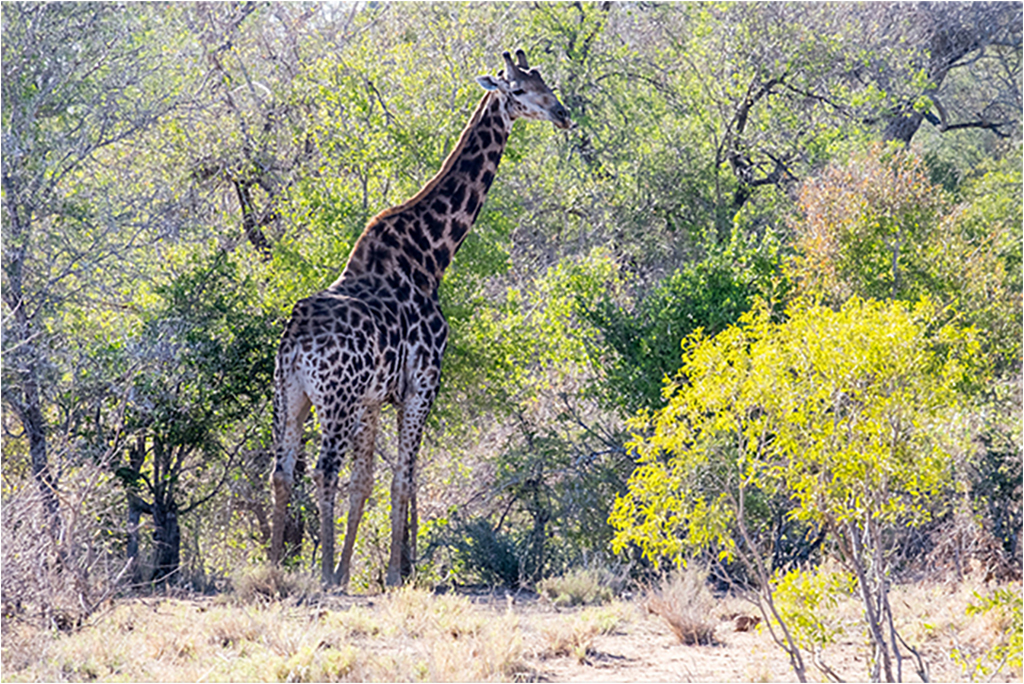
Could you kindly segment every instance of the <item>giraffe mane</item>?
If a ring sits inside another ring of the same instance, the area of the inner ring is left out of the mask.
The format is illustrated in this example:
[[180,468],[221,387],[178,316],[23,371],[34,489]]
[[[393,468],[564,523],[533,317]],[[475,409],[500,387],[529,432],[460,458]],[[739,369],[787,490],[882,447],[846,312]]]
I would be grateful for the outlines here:
[[368,222],[364,235],[375,224],[382,219],[408,209],[423,200],[440,182],[451,169],[466,144],[470,134],[488,108],[492,97],[497,97],[495,93],[488,92],[482,97],[468,123],[463,130],[455,146],[446,158],[440,169],[414,196],[399,204],[381,211]]

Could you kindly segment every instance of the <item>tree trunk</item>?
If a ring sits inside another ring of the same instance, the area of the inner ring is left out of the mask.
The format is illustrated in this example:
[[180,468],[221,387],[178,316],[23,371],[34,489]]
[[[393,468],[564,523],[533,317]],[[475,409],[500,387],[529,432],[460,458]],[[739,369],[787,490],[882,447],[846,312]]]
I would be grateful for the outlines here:
[[530,554],[529,565],[526,569],[526,577],[520,577],[520,581],[527,580],[531,583],[535,582],[541,577],[544,567],[547,524],[550,518],[550,512],[541,500],[540,495],[540,483],[536,482],[533,488],[533,504],[531,512],[533,519],[533,528],[530,534],[529,550]]
[[907,110],[902,111],[893,116],[886,126],[883,132],[883,139],[887,141],[898,141],[908,145],[920,127],[924,119],[923,113],[908,106]]
[[131,563],[131,584],[138,584],[142,582],[141,568],[139,561],[139,531],[142,513],[148,512],[148,507],[133,494],[129,493],[128,498],[128,538],[126,552],[127,557]]
[[23,302],[15,314],[20,339],[15,343],[16,350],[12,355],[21,386],[16,399],[11,402],[19,418],[28,439],[32,475],[39,490],[45,517],[45,532],[53,541],[59,555],[62,555],[63,524],[60,515],[57,493],[57,482],[49,466],[46,427],[41,404],[41,396],[38,380],[38,361],[33,340],[31,321],[23,314]]
[[5,227],[10,233],[5,243],[4,269],[8,280],[3,292],[3,298],[14,320],[14,337],[5,344],[5,364],[17,378],[16,387],[4,391],[4,395],[17,414],[28,440],[32,474],[39,490],[45,513],[46,532],[53,539],[59,554],[63,530],[56,490],[57,483],[49,467],[46,428],[39,382],[40,368],[40,356],[37,350],[37,334],[24,297],[23,272],[26,256],[26,244],[30,238],[32,209],[16,203],[19,189],[4,169],[3,185],[7,195],[3,205],[7,219]]
[[151,507],[136,495],[133,489],[138,480],[145,457],[145,437],[138,435],[134,446],[130,446],[128,450],[128,466],[136,478],[133,483],[126,482],[128,511],[127,509],[128,536],[126,552],[127,557],[131,564],[131,583],[136,584],[141,583],[142,579],[139,558],[139,530],[142,513],[151,513]]
[[870,530],[865,531],[866,539],[862,539],[861,534],[856,524],[850,520],[845,527],[845,541],[848,548],[847,555],[856,575],[865,612],[865,618],[868,628],[868,636],[875,648],[871,679],[876,682],[883,674],[886,682],[893,682],[891,656],[883,631],[882,618],[880,614],[880,602],[878,592],[884,591],[884,585],[879,586],[878,579],[880,569],[872,565],[867,568],[865,560],[870,561],[870,554],[864,546],[878,542],[869,535]]
[[[926,9],[927,20],[931,25],[931,34],[928,40],[929,51],[928,76],[932,94],[938,93],[951,68],[966,55],[982,46],[981,33],[975,28],[968,28],[961,17],[957,17],[957,10],[948,10],[940,4],[922,6]],[[913,102],[908,102],[891,116],[883,132],[883,139],[887,141],[898,141],[908,146],[925,119],[925,113],[916,109]],[[944,126],[950,122],[943,121]]]
[[35,381],[35,368],[31,367],[24,372],[23,389],[24,399],[23,410],[19,411],[24,429],[29,439],[29,449],[31,461],[32,473],[40,492],[46,517],[47,532],[59,549],[63,534],[63,525],[60,515],[57,494],[57,484],[49,466],[47,449],[46,428],[42,413],[39,389]]
[[161,501],[157,498],[152,505],[152,510],[154,525],[154,567],[153,582],[163,581],[177,573],[180,565],[180,531],[177,512],[177,504],[171,499],[167,501]]

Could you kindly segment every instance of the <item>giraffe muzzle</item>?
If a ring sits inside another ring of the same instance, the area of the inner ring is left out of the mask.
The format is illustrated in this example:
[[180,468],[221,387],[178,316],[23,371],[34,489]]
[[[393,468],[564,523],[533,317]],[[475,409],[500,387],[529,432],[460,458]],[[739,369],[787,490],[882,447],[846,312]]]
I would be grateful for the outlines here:
[[566,130],[574,128],[575,124],[571,119],[568,111],[562,106],[552,112],[552,121],[555,126],[560,129]]

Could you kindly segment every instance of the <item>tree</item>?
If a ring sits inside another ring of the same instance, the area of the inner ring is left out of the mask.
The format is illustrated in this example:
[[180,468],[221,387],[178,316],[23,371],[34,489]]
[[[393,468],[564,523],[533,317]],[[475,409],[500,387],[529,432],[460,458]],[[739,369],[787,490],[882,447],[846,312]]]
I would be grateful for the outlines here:
[[880,88],[894,94],[894,106],[883,117],[882,138],[909,144],[925,120],[942,132],[972,128],[987,130],[1000,137],[1020,136],[1021,92],[1022,3],[921,3],[879,6],[867,15],[873,19],[893,20],[889,29],[880,32],[881,47],[897,45],[900,40],[911,47],[901,63],[882,65],[882,51],[875,54],[869,69]]
[[193,180],[217,197],[222,186],[230,187],[237,207],[243,234],[262,259],[270,259],[273,242],[281,236],[280,213],[284,198],[297,177],[309,173],[317,152],[310,130],[314,101],[304,91],[303,49],[316,44],[311,39],[317,26],[322,26],[317,5],[261,5],[255,2],[240,3],[196,5],[188,8],[186,20],[203,56],[195,78],[207,86],[192,105],[204,115],[197,117],[193,111],[184,114],[168,131],[177,141]]
[[780,263],[768,241],[758,249],[733,245],[700,261],[688,264],[657,284],[633,307],[621,306],[607,295],[595,302],[580,301],[584,319],[601,331],[601,339],[592,353],[602,356],[603,375],[595,380],[607,403],[631,416],[641,409],[654,410],[663,404],[662,388],[665,378],[675,374],[680,361],[679,342],[698,330],[712,336],[734,323],[750,308],[758,295],[772,297],[782,293],[772,292],[777,284]]
[[169,108],[170,100],[158,96],[143,97],[161,63],[149,44],[135,40],[151,16],[148,11],[127,13],[112,4],[22,3],[3,6],[3,150],[2,175],[4,348],[3,401],[17,415],[29,444],[32,470],[50,519],[50,533],[57,539],[60,525],[55,476],[49,462],[47,403],[55,381],[57,360],[64,342],[53,328],[63,306],[82,295],[83,285],[101,272],[104,261],[131,248],[138,231],[126,231],[121,212],[107,213],[76,174],[101,151],[139,134]]
[[993,377],[984,387],[974,410],[977,448],[959,458],[956,470],[964,495],[953,509],[932,523],[929,534],[941,541],[933,552],[940,561],[944,553],[960,571],[959,559],[997,538],[1003,548],[985,556],[994,569],[1012,567],[1019,551],[1017,528],[1021,513],[1019,439],[1014,427],[1019,415],[1022,310],[1020,298],[1021,229],[1021,190],[1019,152],[980,164],[976,171],[943,187],[929,180],[935,169],[911,150],[876,145],[845,163],[830,165],[817,177],[808,180],[799,188],[800,219],[792,221],[796,251],[786,269],[801,290],[838,305],[851,295],[910,300],[926,295],[943,306],[942,319],[977,328],[981,355],[992,365]]
[[[666,49],[648,68],[674,111],[686,108],[712,145],[700,151],[714,170],[715,203],[733,208],[717,220],[718,243],[727,241],[730,216],[752,199],[777,195],[772,189],[787,189],[836,153],[847,141],[878,137],[909,143],[925,120],[942,132],[976,130],[989,136],[1020,137],[1021,11],[1020,3],[877,3],[869,6],[825,4],[808,7],[794,3],[738,4],[662,7],[657,22]],[[732,178],[721,177],[727,168]]]
[[777,641],[789,654],[795,671],[803,679],[804,661],[772,600],[772,574],[765,560],[769,540],[752,524],[751,508],[762,497],[777,493],[795,504],[788,516],[825,532],[837,545],[843,563],[855,577],[865,611],[865,625],[873,650],[871,677],[900,678],[905,645],[893,625],[887,596],[893,568],[889,553],[892,531],[927,519],[929,502],[951,484],[951,455],[967,446],[954,438],[965,431],[959,423],[966,400],[961,387],[975,378],[977,343],[966,330],[936,323],[937,308],[925,300],[915,305],[852,298],[838,312],[802,299],[788,307],[786,322],[773,323],[766,309],[757,309],[712,339],[697,332],[683,342],[683,363],[676,381],[666,384],[667,405],[655,413],[641,413],[634,427],[650,430],[633,444],[641,456],[625,495],[617,499],[610,521],[618,530],[613,546],[620,551],[635,543],[647,558],[683,561],[688,550],[710,549],[725,558],[738,557],[756,580],[763,609],[784,631]]
[[1020,210],[1021,193],[1019,152],[982,166],[951,193],[931,181],[927,162],[913,151],[889,148],[877,143],[844,163],[830,164],[821,174],[802,183],[797,196],[801,216],[791,222],[796,250],[786,269],[801,292],[821,296],[836,306],[852,296],[911,300],[927,295],[953,308],[965,323],[986,331],[983,349],[996,361],[999,371],[1012,373],[1020,357],[1019,329],[1022,319],[1019,295],[1022,226]]
[[[128,492],[130,529],[141,512],[153,518],[154,582],[176,574],[180,561],[180,519],[212,498],[231,474],[237,455],[260,427],[259,416],[268,403],[272,380],[275,327],[271,318],[248,303],[253,287],[224,253],[218,253],[206,260],[192,262],[173,282],[156,290],[161,302],[146,315],[141,333],[121,350],[137,362],[123,430],[128,437],[128,462],[115,470]],[[130,551],[138,552],[138,538],[129,540]]]
[[820,176],[806,180],[800,188],[800,206],[804,218],[794,226],[797,238],[794,272],[805,291],[824,293],[831,303],[840,303],[852,296],[901,299],[913,299],[929,293],[942,297],[945,284],[936,270],[934,247],[938,241],[939,220],[945,209],[941,190],[931,185],[922,159],[911,152],[892,150],[876,145],[868,152],[843,165],[830,165]]

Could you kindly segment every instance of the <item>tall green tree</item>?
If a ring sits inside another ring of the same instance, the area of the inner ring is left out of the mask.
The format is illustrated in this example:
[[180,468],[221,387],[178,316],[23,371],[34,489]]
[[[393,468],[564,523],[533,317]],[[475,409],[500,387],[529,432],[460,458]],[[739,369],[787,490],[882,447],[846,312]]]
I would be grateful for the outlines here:
[[56,476],[50,463],[48,406],[61,373],[59,358],[70,342],[61,334],[59,320],[63,308],[95,291],[96,280],[110,276],[106,266],[114,258],[124,258],[138,238],[138,225],[133,228],[123,206],[111,207],[102,200],[104,188],[90,186],[80,174],[101,152],[139,135],[172,105],[170,99],[151,91],[152,76],[159,71],[164,57],[151,44],[140,40],[153,16],[152,8],[129,12],[110,4],[16,3],[3,6],[2,210],[3,232],[3,400],[20,421],[30,449],[31,467],[55,535],[59,524]]
[[[157,290],[158,302],[144,316],[141,331],[122,348],[135,369],[123,427],[128,442],[127,461],[115,471],[128,492],[129,520],[137,520],[140,512],[151,516],[153,523],[153,581],[176,574],[180,566],[181,520],[215,496],[239,464],[239,451],[258,439],[259,417],[268,405],[272,385],[273,359],[276,328],[271,317],[252,305],[253,284],[224,253],[216,253],[209,258],[192,260],[177,277]],[[129,546],[138,551],[138,539],[129,539]]]

